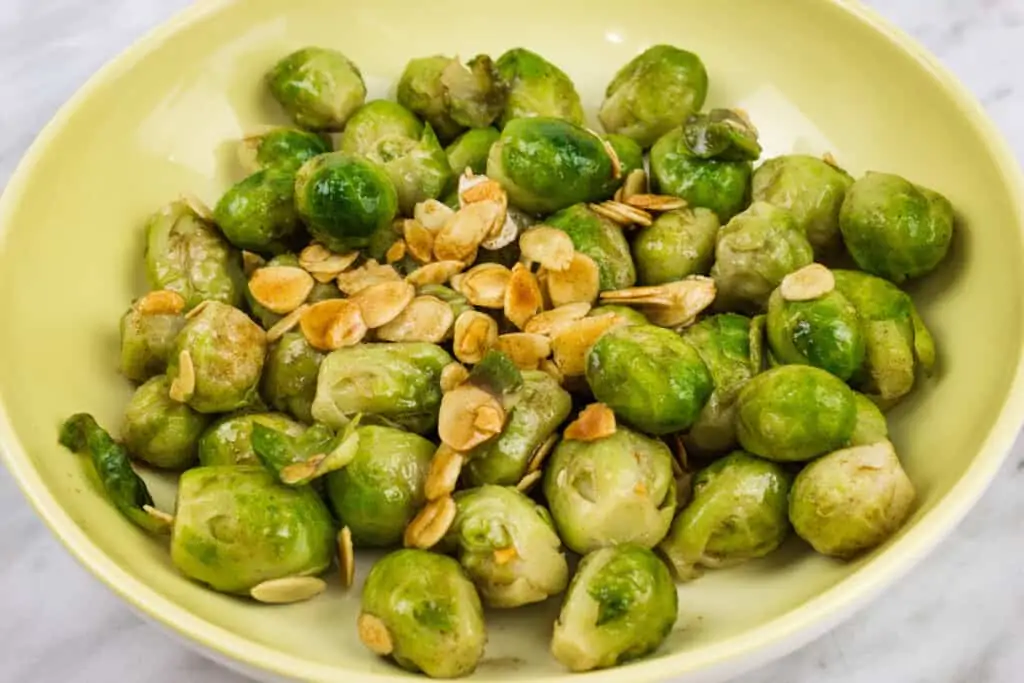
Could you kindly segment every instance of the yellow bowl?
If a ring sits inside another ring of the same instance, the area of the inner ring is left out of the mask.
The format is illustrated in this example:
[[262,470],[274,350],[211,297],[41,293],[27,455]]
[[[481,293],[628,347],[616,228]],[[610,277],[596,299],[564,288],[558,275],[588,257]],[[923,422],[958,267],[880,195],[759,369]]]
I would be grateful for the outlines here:
[[[859,5],[830,0],[772,2],[685,0],[518,0],[506,12],[469,0],[342,2],[335,0],[207,0],[156,31],[95,76],[42,133],[18,169],[0,203],[0,436],[6,463],[44,519],[78,559],[133,606],[222,659],[261,675],[353,683],[404,679],[405,675],[362,649],[353,628],[359,593],[334,587],[324,598],[296,606],[269,608],[210,592],[175,573],[163,544],[132,527],[106,502],[78,459],[56,446],[57,423],[72,412],[91,409],[105,425],[117,426],[130,389],[116,374],[118,318],[132,297],[141,293],[142,220],[183,191],[213,202],[238,174],[231,142],[256,124],[283,120],[261,84],[261,76],[278,57],[307,43],[338,47],[361,65],[373,95],[385,96],[408,58],[440,52],[466,56],[521,45],[536,49],[573,75],[592,113],[614,71],[640,49],[656,42],[672,42],[701,54],[711,72],[711,104],[745,106],[763,133],[767,154],[830,151],[855,174],[871,169],[896,172],[947,194],[963,217],[952,255],[942,270],[912,288],[941,346],[942,372],[893,414],[892,436],[921,495],[921,506],[901,534],[876,552],[848,565],[813,555],[797,541],[763,561],[715,573],[680,588],[680,624],[657,654],[622,669],[589,675],[592,681],[719,680],[795,647],[831,626],[915,563],[948,532],[980,495],[1008,449],[1024,410],[1021,364],[1022,192],[1017,166],[974,100],[923,50]],[[490,643],[476,680],[568,681],[546,651],[556,603],[490,616]],[[173,505],[172,480],[148,476],[160,505]]]

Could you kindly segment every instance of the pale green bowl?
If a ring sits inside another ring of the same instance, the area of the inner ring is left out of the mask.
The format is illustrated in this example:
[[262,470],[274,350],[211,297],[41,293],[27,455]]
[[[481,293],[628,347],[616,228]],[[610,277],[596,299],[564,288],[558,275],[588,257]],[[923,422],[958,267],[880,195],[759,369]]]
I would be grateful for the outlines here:
[[[250,127],[282,118],[261,86],[261,75],[282,54],[309,43],[338,47],[361,65],[374,95],[385,95],[410,57],[442,52],[466,55],[524,45],[547,56],[572,74],[592,112],[616,69],[649,43],[670,42],[698,52],[711,70],[711,104],[746,107],[762,132],[767,154],[831,151],[854,174],[873,169],[896,172],[947,194],[963,218],[950,262],[913,290],[942,348],[940,375],[893,414],[893,438],[921,495],[921,506],[901,534],[875,553],[847,565],[813,555],[797,541],[767,559],[680,586],[680,625],[657,654],[622,669],[570,678],[546,652],[556,604],[489,616],[490,645],[475,680],[588,681],[717,681],[792,649],[836,623],[924,556],[969,509],[996,471],[1024,414],[1021,365],[1022,219],[1020,178],[1015,163],[975,101],[924,51],[859,5],[831,0],[636,0],[518,0],[506,9],[467,0],[436,0],[426,5],[400,0],[206,0],[145,39],[93,78],[42,133],[10,182],[0,207],[0,435],[5,461],[43,518],[81,562],[136,608],[220,658],[259,675],[352,683],[406,679],[406,675],[363,650],[354,631],[359,589],[344,593],[337,584],[322,600],[271,609],[210,592],[175,573],[163,544],[132,527],[105,501],[78,459],[56,446],[58,421],[75,411],[92,410],[104,424],[116,427],[131,388],[117,374],[117,320],[132,297],[141,293],[142,224],[146,215],[184,191],[212,202],[241,172],[234,167],[232,142]],[[172,480],[148,477],[165,510],[173,503]]]

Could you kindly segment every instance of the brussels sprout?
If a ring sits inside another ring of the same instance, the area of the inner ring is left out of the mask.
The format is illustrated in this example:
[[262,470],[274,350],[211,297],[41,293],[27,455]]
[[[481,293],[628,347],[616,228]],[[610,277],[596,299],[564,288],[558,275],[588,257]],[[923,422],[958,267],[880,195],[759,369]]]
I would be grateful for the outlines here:
[[[211,301],[188,320],[176,339],[173,353],[169,359],[167,376],[170,381],[184,386],[182,395],[175,397],[201,413],[227,412],[249,405],[258,398],[257,388],[262,371],[266,349],[266,333],[240,310],[222,303]],[[192,373],[181,369],[182,355],[189,357]],[[189,373],[194,375],[193,386],[189,386]]]
[[590,257],[599,267],[599,286],[602,291],[630,288],[636,283],[636,272],[628,243],[620,226],[612,221],[594,212],[585,204],[580,203],[560,211],[546,220],[545,225],[557,228],[568,234],[576,250]]
[[568,582],[568,567],[559,538],[545,509],[514,488],[487,485],[456,494],[457,514],[442,544],[456,553],[461,564],[478,589],[485,605],[497,608],[511,608],[542,601],[564,590]]
[[452,361],[451,356],[439,346],[427,343],[371,343],[339,349],[329,354],[321,363],[312,413],[315,419],[336,428],[343,426],[358,413],[377,416],[415,433],[426,433],[436,427],[441,398],[440,378],[441,370]]
[[389,427],[375,426],[360,426],[355,431],[359,441],[355,457],[342,469],[330,473],[326,479],[329,500],[341,523],[350,527],[354,545],[364,547],[386,547],[400,544],[405,528],[425,502],[424,486],[430,463],[436,449],[433,443],[420,436]]
[[486,173],[487,160],[491,148],[499,139],[500,133],[493,127],[471,129],[453,141],[445,150],[451,171],[457,176],[461,174],[469,167],[477,175]]
[[855,392],[856,410],[856,420],[854,430],[848,442],[849,446],[869,445],[888,439],[888,428],[886,418],[879,408],[867,397],[862,394]]
[[844,171],[819,158],[803,155],[786,155],[767,160],[754,172],[752,182],[752,194],[754,201],[763,201],[789,211],[799,228],[805,235],[819,257],[832,255],[842,248],[842,244],[839,226],[839,213],[848,189],[853,183],[853,179]]
[[294,437],[300,437],[305,431],[305,426],[280,413],[250,413],[229,415],[220,419],[209,427],[202,435],[198,444],[198,457],[202,466],[235,465],[258,465],[262,463],[253,449],[251,440],[254,422]]
[[714,109],[706,114],[701,113],[691,114],[683,126],[683,137],[686,145],[693,155],[703,159],[716,159],[730,161],[756,161],[760,156],[762,150],[758,140],[758,132],[749,120],[739,112],[727,109]]
[[340,152],[336,152],[315,157],[301,167],[296,176],[295,195],[296,205],[312,236],[332,250],[341,252],[368,246],[375,232],[389,228],[398,210],[398,193],[387,172],[372,161]]
[[670,572],[663,562],[650,550],[633,545],[623,545],[595,551],[583,558],[573,579],[555,625],[551,648],[552,653],[563,665],[576,672],[612,667],[643,656],[657,649],[668,636],[677,620],[678,598]]
[[517,118],[543,117],[560,118],[577,125],[584,125],[584,114],[580,98],[571,79],[565,72],[539,55],[523,48],[515,48],[506,52],[497,60],[496,65],[499,75],[509,87],[506,105],[498,124],[501,129]]
[[652,186],[655,191],[684,198],[692,208],[702,207],[714,211],[723,223],[744,209],[749,204],[749,189],[752,167],[750,161],[732,161],[716,159],[701,159],[687,148],[681,127],[669,131],[656,142],[650,152],[650,163]]
[[590,310],[586,317],[596,317],[610,313],[617,316],[616,324],[619,326],[632,325],[650,325],[650,321],[643,313],[636,309],[623,305],[610,304],[595,307]]
[[354,156],[361,156],[374,162],[385,170],[396,188],[400,213],[411,216],[417,203],[439,197],[453,177],[445,153],[429,124],[425,126],[408,110],[395,102],[377,100],[364,105],[350,120],[341,139],[339,151]]
[[739,392],[749,379],[760,372],[760,366],[755,364],[750,347],[751,319],[735,314],[720,314],[708,318],[686,329],[682,338],[694,347],[710,372],[714,383],[714,390],[690,430],[688,441],[695,451],[702,453],[721,453],[734,447],[736,443],[735,419],[736,415],[736,400]]
[[754,454],[775,461],[804,461],[844,446],[853,433],[857,417],[857,406],[854,394],[841,380],[818,368],[800,365],[788,365],[772,369],[753,378],[740,390],[737,409],[737,435],[742,448]]
[[716,260],[711,272],[718,289],[717,304],[725,308],[758,311],[764,308],[772,292],[787,274],[810,264],[813,260],[813,248],[796,226],[789,212],[758,201],[746,211],[734,218],[719,231],[715,254]]
[[186,320],[181,313],[150,313],[140,309],[137,305],[133,305],[122,317],[120,323],[120,368],[123,375],[130,380],[141,382],[165,372],[168,358],[177,335]]
[[271,346],[267,356],[261,383],[261,396],[274,409],[286,412],[303,422],[313,422],[312,405],[316,392],[319,367],[325,355],[312,347],[301,332],[288,332]]
[[645,148],[649,147],[670,130],[681,125],[692,112],[699,111],[704,103],[708,88],[708,75],[700,58],[693,53],[668,45],[656,45],[637,56],[618,72],[607,88],[598,117],[607,131],[628,136]]
[[136,390],[126,409],[122,435],[123,442],[132,456],[158,468],[177,470],[185,469],[195,463],[199,438],[209,421],[209,417],[195,411],[186,405],[172,400],[168,395],[170,384],[166,376],[160,375],[149,380]]
[[767,319],[767,333],[772,353],[779,362],[786,364],[804,364],[822,368],[845,381],[850,379],[863,365],[865,354],[865,345],[860,321],[855,308],[841,292],[834,290],[815,299],[804,301],[786,301],[780,290],[776,288],[769,300]]
[[316,47],[307,47],[290,54],[278,62],[267,74],[266,79],[271,93],[299,126],[313,130],[340,131],[353,113],[363,104],[366,94],[366,88],[359,69],[341,53],[334,50]]
[[188,577],[221,592],[243,594],[262,582],[279,578],[320,574],[330,565],[335,549],[334,529],[330,514],[317,493],[310,487],[293,488],[282,485],[263,466],[230,466],[191,468],[180,477],[171,546],[171,558],[176,568]]
[[293,170],[271,168],[257,172],[230,188],[217,204],[214,213],[216,223],[228,240],[236,247],[262,253],[281,253],[302,231],[302,225],[295,207],[294,195],[295,175]]
[[594,441],[563,440],[555,449],[544,475],[544,492],[560,536],[567,547],[578,553],[585,553],[598,548],[631,542],[646,547],[654,547],[667,533],[676,508],[676,487],[672,467],[672,455],[664,443],[619,425],[613,435]]
[[779,547],[789,533],[790,526],[787,511],[787,498],[792,478],[781,466],[737,450],[698,472],[692,482],[692,498],[675,520],[669,533],[660,548],[682,580],[696,579],[700,574],[700,567],[717,568],[732,566],[767,555]]
[[603,198],[608,183],[613,177],[612,161],[601,140],[597,135],[565,120],[548,117],[513,120],[505,127],[499,140],[490,150],[486,174],[501,183],[512,204],[525,211],[538,214],[555,212],[577,203]]
[[603,135],[604,140],[612,147],[619,161],[620,171],[617,177],[613,177],[607,182],[600,198],[611,198],[622,185],[630,173],[636,170],[645,170],[644,150],[634,141],[626,136],[614,134]]
[[183,199],[166,206],[150,218],[146,226],[146,245],[145,258],[147,279],[151,289],[175,291],[186,299],[186,309],[190,309],[207,299],[235,306],[241,304],[245,283],[240,256],[212,225],[205,220]]
[[706,275],[710,270],[714,260],[715,246],[720,224],[716,214],[708,209],[698,208],[694,210],[686,208],[661,214],[651,226],[641,229],[633,241],[632,250],[640,285],[658,285],[681,280],[691,275]]
[[296,171],[309,159],[332,151],[330,140],[326,136],[294,128],[284,127],[275,127],[264,132],[248,136],[241,141],[238,154],[240,164],[247,173],[252,174],[258,171],[273,168]]
[[483,655],[486,638],[486,631],[482,607],[476,589],[454,559],[422,550],[405,549],[391,553],[376,563],[368,575],[362,592],[362,606],[358,623],[361,640],[375,653],[393,658],[398,665],[410,671],[420,671],[433,678],[453,678],[471,674]]
[[598,401],[605,403],[620,417],[648,434],[661,435],[688,429],[697,419],[713,390],[712,375],[694,348],[672,331],[650,325],[635,325],[613,329],[602,336],[587,354],[586,376],[589,385]]
[[538,371],[522,371],[524,383],[516,398],[502,433],[496,438],[479,445],[466,454],[467,463],[463,471],[463,478],[472,486],[491,484],[512,486],[518,483],[526,473],[532,456],[557,429],[570,413],[572,405],[571,397],[558,383],[546,373]]
[[798,535],[813,546],[818,553],[841,558],[850,558],[885,541],[901,527],[911,512],[916,496],[915,488],[902,468],[891,442],[882,442],[833,452],[808,465],[796,478],[790,495],[789,517]]
[[879,173],[869,173],[850,187],[839,214],[839,225],[847,248],[856,263],[862,270],[898,283],[927,274],[936,268],[948,252],[954,228],[954,212],[949,200],[939,193],[913,184],[898,176]]

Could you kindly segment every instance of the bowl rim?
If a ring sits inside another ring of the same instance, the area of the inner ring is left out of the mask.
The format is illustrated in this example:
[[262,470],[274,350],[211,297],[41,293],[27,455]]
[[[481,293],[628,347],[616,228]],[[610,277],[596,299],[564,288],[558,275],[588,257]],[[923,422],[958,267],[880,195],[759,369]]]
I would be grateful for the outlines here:
[[[1005,403],[970,467],[946,495],[947,503],[935,507],[883,552],[842,581],[798,607],[762,625],[703,649],[700,653],[677,653],[633,662],[628,667],[587,673],[584,678],[595,683],[615,683],[627,674],[634,683],[652,683],[685,673],[700,681],[721,680],[718,676],[741,674],[801,647],[847,618],[912,568],[953,530],[986,490],[1012,447],[1024,415],[1024,347],[1022,343]],[[136,611],[152,619],[166,631],[224,665],[254,676],[313,681],[337,680],[342,674],[349,683],[393,683],[409,680],[405,672],[382,673],[343,671],[334,666],[313,662],[252,641],[198,617],[128,573],[91,541],[58,502],[30,461],[0,399],[0,457],[39,516],[75,559]],[[59,130],[103,83],[122,74],[183,29],[224,10],[240,0],[209,0],[192,4],[148,32],[96,71],[43,128],[19,163],[0,199],[0,250],[37,161],[49,150]],[[1024,231],[1024,177],[1008,144],[973,94],[922,45],[859,0],[825,0],[853,20],[873,30],[916,61],[955,102],[983,140],[1011,194],[1011,200],[1020,230]],[[529,678],[532,683],[564,683],[581,675],[566,673]],[[478,680],[496,683],[505,677],[486,675]]]

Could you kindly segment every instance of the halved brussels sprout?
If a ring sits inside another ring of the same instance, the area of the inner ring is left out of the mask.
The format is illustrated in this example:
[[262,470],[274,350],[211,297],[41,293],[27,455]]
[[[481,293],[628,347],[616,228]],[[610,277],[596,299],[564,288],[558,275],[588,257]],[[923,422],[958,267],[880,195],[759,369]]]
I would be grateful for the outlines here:
[[620,226],[611,220],[596,213],[585,204],[581,203],[562,210],[545,220],[544,225],[557,228],[568,234],[576,250],[590,257],[597,264],[599,272],[599,286],[601,291],[630,288],[636,283],[636,272],[628,243]]
[[122,317],[120,323],[120,368],[123,375],[130,380],[141,382],[165,372],[169,356],[173,348],[174,340],[186,321],[182,313],[148,313],[133,305]]
[[290,169],[271,168],[257,172],[231,187],[219,201],[214,212],[215,221],[227,239],[236,247],[262,253],[281,253],[302,233],[302,226],[294,202],[295,172]]
[[359,69],[341,53],[330,49],[315,47],[307,47],[290,54],[279,61],[269,72],[266,77],[270,91],[297,124],[307,129],[329,131],[340,131],[353,113],[363,104],[366,94],[366,88]]
[[303,422],[313,422],[312,406],[316,391],[319,368],[325,355],[312,347],[301,332],[288,332],[270,347],[266,360],[261,382],[261,395],[268,405],[278,410],[286,412]]
[[241,141],[238,154],[240,164],[247,173],[252,174],[258,171],[273,168],[295,171],[311,158],[333,151],[328,136],[288,127],[276,127],[261,133],[248,136]]
[[707,275],[713,265],[715,248],[720,225],[718,218],[714,212],[703,208],[692,209],[685,208],[660,214],[651,226],[641,229],[633,240],[632,250],[640,285],[658,285],[681,280],[692,275]]
[[454,140],[445,150],[451,171],[456,176],[461,175],[468,168],[478,175],[485,173],[489,153],[492,146],[497,142],[500,137],[499,131],[492,127],[470,129]]
[[189,406],[172,400],[168,395],[170,383],[165,375],[159,375],[146,382],[136,390],[126,409],[122,433],[122,439],[130,454],[137,459],[159,468],[182,471],[192,465],[196,460],[198,442],[210,418],[193,410]]
[[244,413],[225,416],[214,423],[203,433],[198,443],[198,457],[202,466],[237,465],[260,465],[261,463],[253,448],[251,440],[254,422],[294,437],[299,437],[305,432],[305,426],[280,413]]
[[509,88],[506,104],[498,124],[502,129],[511,121],[518,118],[551,117],[562,119],[581,126],[585,120],[580,98],[571,79],[565,72],[539,55],[523,48],[515,48],[506,52],[497,60],[496,65],[499,75]]

